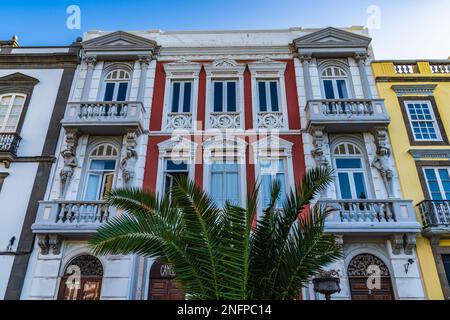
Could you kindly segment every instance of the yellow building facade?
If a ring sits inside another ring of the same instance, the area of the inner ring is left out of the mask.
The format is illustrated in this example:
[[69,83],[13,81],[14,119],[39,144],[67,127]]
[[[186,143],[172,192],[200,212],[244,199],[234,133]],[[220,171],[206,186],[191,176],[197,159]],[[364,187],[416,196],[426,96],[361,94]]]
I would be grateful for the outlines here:
[[417,220],[422,223],[423,229],[422,234],[417,236],[417,256],[427,297],[434,300],[450,299],[450,136],[450,60],[443,61],[376,61],[371,65],[380,97],[384,99],[391,121],[389,128],[392,150],[396,164],[404,198],[413,200],[416,207]]

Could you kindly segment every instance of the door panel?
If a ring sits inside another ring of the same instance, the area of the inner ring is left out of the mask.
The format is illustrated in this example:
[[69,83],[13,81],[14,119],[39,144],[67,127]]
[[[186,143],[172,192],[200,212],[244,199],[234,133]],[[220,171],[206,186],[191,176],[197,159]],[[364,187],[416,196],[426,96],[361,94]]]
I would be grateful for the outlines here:
[[349,280],[351,292],[352,300],[395,300],[392,289],[391,280],[390,278],[380,278],[380,289],[376,289],[370,290],[367,287],[367,277],[350,277]]
[[149,296],[149,300],[185,300],[185,296],[184,292],[177,288],[175,282],[171,279],[151,279],[151,282]]

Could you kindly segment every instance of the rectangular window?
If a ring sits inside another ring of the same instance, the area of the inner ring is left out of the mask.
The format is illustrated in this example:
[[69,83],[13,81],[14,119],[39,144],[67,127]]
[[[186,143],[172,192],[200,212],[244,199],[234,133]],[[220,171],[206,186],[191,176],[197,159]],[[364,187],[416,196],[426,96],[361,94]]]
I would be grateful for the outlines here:
[[450,173],[449,168],[425,168],[424,171],[428,187],[432,200],[450,200]]
[[127,101],[128,82],[106,82],[105,85],[104,97],[104,101]]
[[231,163],[214,162],[211,166],[211,170],[210,175],[211,175],[210,184],[211,195],[216,202],[217,206],[223,207],[227,201],[231,203],[236,205],[240,205],[239,180],[239,168],[237,162]]
[[186,161],[177,161],[167,160],[165,165],[164,180],[164,190],[165,194],[171,196],[172,192],[173,185],[175,181],[178,177],[188,177],[189,174],[188,165]]
[[279,106],[278,81],[270,80],[264,81],[258,81],[258,88],[259,110],[261,112],[277,112],[280,110]]
[[102,200],[106,194],[108,192],[112,190],[114,179],[114,173],[116,166],[116,160],[91,160],[87,177],[87,183],[86,187],[84,200],[91,201]]
[[124,82],[126,83],[119,83],[117,98],[117,101],[126,101],[127,97],[127,93],[128,83]]
[[325,99],[335,99],[334,91],[333,87],[333,83],[332,80],[324,80],[323,82],[325,95]]
[[106,83],[104,99],[104,101],[113,101],[113,100],[115,85],[114,83]]
[[237,112],[237,81],[213,81],[213,112]]
[[442,257],[442,261],[444,266],[444,269],[447,280],[449,286],[450,288],[450,254],[444,254],[440,257]]
[[6,95],[0,96],[0,132],[4,132],[11,133],[16,132],[17,128],[24,105],[26,96],[18,94],[8,94]]
[[192,94],[192,82],[184,81],[177,81],[172,83],[172,92],[171,113],[185,112],[187,113],[191,112]]
[[348,97],[348,95],[346,85],[346,81],[344,80],[336,80],[336,84],[338,92],[338,95],[340,99],[347,99]]
[[441,138],[432,107],[431,102],[429,101],[405,101],[405,105],[413,134],[416,141],[440,141]]
[[278,159],[276,160],[260,160],[261,180],[261,188],[263,193],[262,200],[262,205],[264,209],[270,205],[271,197],[271,192],[272,186],[275,181],[279,183],[281,188],[280,191],[280,195],[277,200],[276,207],[281,209],[286,196],[286,186],[287,182],[286,179],[287,175],[286,172],[285,159]]

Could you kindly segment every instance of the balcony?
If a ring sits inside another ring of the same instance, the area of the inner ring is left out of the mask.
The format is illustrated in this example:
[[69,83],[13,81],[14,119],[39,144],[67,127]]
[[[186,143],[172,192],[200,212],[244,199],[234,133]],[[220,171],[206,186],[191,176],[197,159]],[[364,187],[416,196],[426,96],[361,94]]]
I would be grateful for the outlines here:
[[5,167],[8,168],[10,164],[14,159],[17,155],[17,152],[21,138],[18,134],[14,133],[0,133],[0,161],[4,163]]
[[375,200],[366,199],[362,200],[321,200],[320,203],[331,212],[327,218],[325,226],[325,231],[331,233],[363,235],[372,234],[386,235],[394,233],[415,233],[420,232],[420,226],[415,217],[412,201],[404,200]]
[[95,233],[98,227],[105,223],[116,214],[115,208],[109,207],[104,201],[73,201],[58,200],[54,201],[40,201],[36,220],[32,227],[33,234],[45,234],[60,235],[66,237],[86,237]]
[[141,102],[131,102],[127,101],[121,102],[69,102],[66,111],[62,124],[66,128],[78,128],[82,133],[93,134],[104,134],[108,135],[121,134],[125,134],[125,129],[129,128],[143,130],[143,126],[145,110]]
[[308,127],[315,126],[323,126],[325,131],[340,132],[364,132],[369,131],[373,128],[379,126],[387,126],[390,122],[390,118],[388,115],[383,99],[343,99],[337,100],[323,99],[321,100],[309,100],[306,109],[306,114],[308,123]]
[[445,234],[450,234],[450,201],[438,201],[426,200],[417,205],[422,221],[423,227],[423,234],[430,236],[437,236]]

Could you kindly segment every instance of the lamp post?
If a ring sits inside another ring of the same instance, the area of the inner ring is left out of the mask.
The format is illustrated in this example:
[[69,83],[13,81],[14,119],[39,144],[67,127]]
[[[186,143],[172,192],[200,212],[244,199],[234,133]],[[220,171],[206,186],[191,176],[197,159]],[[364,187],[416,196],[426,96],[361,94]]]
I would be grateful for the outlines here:
[[317,277],[313,279],[314,291],[325,295],[326,300],[331,300],[331,295],[337,293],[341,291],[340,284],[340,280],[338,272],[334,270],[324,271],[322,269]]

